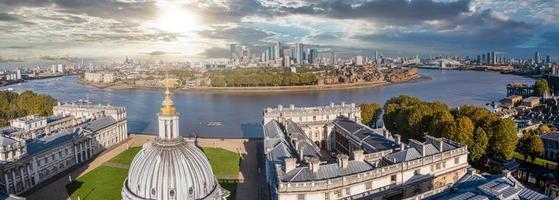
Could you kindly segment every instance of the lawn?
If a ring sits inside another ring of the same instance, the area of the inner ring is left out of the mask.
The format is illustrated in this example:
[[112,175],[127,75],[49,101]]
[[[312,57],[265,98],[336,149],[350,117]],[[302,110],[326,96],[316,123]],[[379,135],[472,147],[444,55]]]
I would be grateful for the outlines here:
[[[69,184],[65,186],[72,200],[77,200],[79,195],[81,200],[94,200],[98,199],[109,200],[116,200],[121,199],[121,193],[122,185],[128,174],[129,170],[105,166],[100,166]],[[238,175],[240,168],[240,158],[238,154],[230,151],[219,148],[203,148],[204,153],[206,154],[212,166],[212,170],[216,176],[227,176]],[[141,147],[133,147],[118,155],[109,161],[113,163],[130,164],[135,156],[141,149]],[[231,192],[231,196],[227,199],[234,199],[237,184],[235,183],[220,181],[221,186]]]
[[538,165],[548,168],[552,167],[557,165],[557,163],[552,161],[540,158],[536,158],[533,163],[528,157],[528,160],[525,160],[524,155],[520,153],[515,151],[514,154],[514,158]]
[[69,184],[65,186],[72,200],[77,200],[79,195],[80,200],[95,200],[99,199],[108,200],[117,200],[121,199],[121,193],[122,185],[128,174],[128,170],[124,169],[102,166],[100,166]]
[[135,156],[142,148],[141,146],[138,147],[132,147],[123,152],[116,156],[108,162],[116,163],[126,164],[130,165]]
[[240,157],[238,153],[233,152],[220,148],[202,148],[204,152],[207,156],[211,164],[214,175],[219,176],[234,176],[239,174],[240,168]]

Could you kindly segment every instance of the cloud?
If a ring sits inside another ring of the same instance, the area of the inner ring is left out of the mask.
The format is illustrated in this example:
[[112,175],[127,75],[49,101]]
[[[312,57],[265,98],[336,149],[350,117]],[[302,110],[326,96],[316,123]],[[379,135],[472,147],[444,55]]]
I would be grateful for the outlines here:
[[25,62],[24,60],[20,59],[16,59],[4,58],[1,56],[0,57],[0,63],[16,63]]
[[266,38],[273,36],[275,34],[252,28],[244,27],[236,27],[232,28],[226,27],[215,27],[214,30],[200,32],[200,34],[205,36],[206,38],[215,39],[227,40],[233,43],[246,44],[256,44]]
[[4,48],[11,49],[30,49],[34,47],[32,46],[20,46],[17,45],[13,46],[7,46]]
[[469,8],[470,0],[459,0],[451,2],[442,2],[430,0],[380,0],[366,1],[352,4],[351,1],[335,0],[330,1],[325,1],[305,6],[290,8],[283,8],[285,11],[296,14],[318,15],[331,18],[346,19],[371,19],[393,23],[409,23],[427,20],[445,19],[457,16],[465,12],[469,12]]
[[80,58],[65,56],[50,56],[46,55],[48,56],[41,56],[40,59],[42,60],[53,61],[57,61],[72,62],[79,61],[80,59]]
[[173,52],[157,51],[154,51],[146,53],[147,55],[156,56],[164,55],[173,54],[181,54],[177,52]]
[[228,58],[230,57],[230,53],[229,49],[216,47],[212,47],[208,49],[198,55],[204,57],[209,58]]

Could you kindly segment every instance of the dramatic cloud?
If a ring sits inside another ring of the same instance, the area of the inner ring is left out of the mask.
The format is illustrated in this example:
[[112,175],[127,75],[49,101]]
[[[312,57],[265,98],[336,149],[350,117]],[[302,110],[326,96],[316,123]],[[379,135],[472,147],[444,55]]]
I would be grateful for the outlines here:
[[17,63],[24,62],[24,60],[20,59],[15,59],[3,58],[1,55],[0,58],[0,63]]
[[[368,54],[377,50],[384,53],[401,55],[434,54],[473,55],[488,51],[502,51],[508,56],[528,55],[538,48],[559,58],[558,46],[559,18],[557,1],[535,0],[191,0],[187,1],[175,0],[0,0],[0,54],[7,58],[21,58],[45,61],[70,61],[76,57],[101,58],[105,60],[121,60],[126,56],[142,58],[160,56],[169,59],[183,60],[187,58],[229,58],[228,45],[232,43],[249,46],[254,56],[258,56],[260,50],[277,41],[287,44],[301,42],[325,52],[335,51],[337,55]],[[45,56],[41,55],[69,55],[65,56]]]
[[212,48],[207,49],[203,52],[198,55],[200,56],[210,58],[229,58],[229,54],[230,55],[229,49],[216,47],[212,47]]

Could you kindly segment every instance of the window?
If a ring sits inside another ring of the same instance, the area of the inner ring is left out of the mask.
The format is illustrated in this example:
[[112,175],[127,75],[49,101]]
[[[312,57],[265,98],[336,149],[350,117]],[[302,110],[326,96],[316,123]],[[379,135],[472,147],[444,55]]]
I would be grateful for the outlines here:
[[364,184],[366,185],[365,186],[366,190],[371,190],[372,188],[372,182],[368,182]]
[[349,197],[350,193],[350,188],[346,188],[345,191],[346,191],[346,195],[348,195]]
[[313,120],[316,120],[316,116],[313,116]]
[[397,176],[396,175],[392,175],[391,178],[391,182],[396,182],[397,180]]
[[459,158],[458,157],[454,159],[454,164],[458,164],[459,162]]
[[330,200],[330,193],[328,192],[324,194],[324,199],[326,200]]
[[342,197],[342,193],[341,190],[338,190],[334,192],[335,197],[337,198],[341,198]]
[[305,200],[305,195],[303,194],[297,194],[297,200]]
[[418,169],[414,171],[414,175],[420,175],[420,169]]

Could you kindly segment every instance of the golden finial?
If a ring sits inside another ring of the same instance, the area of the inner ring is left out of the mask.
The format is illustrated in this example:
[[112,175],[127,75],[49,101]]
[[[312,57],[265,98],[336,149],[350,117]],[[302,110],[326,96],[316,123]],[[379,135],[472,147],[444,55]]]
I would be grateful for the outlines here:
[[171,93],[169,89],[169,87],[176,87],[178,84],[178,79],[170,78],[168,78],[162,81],[164,85],[166,88],[165,95],[160,111],[160,115],[162,115],[171,116],[176,115],[176,109],[173,102],[171,97]]

